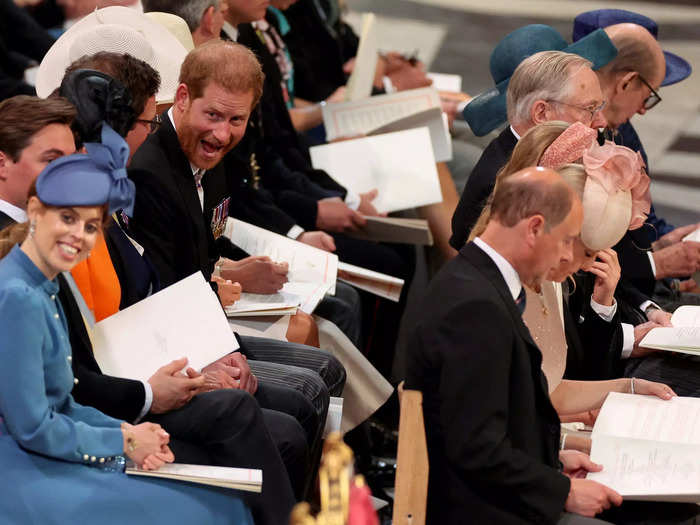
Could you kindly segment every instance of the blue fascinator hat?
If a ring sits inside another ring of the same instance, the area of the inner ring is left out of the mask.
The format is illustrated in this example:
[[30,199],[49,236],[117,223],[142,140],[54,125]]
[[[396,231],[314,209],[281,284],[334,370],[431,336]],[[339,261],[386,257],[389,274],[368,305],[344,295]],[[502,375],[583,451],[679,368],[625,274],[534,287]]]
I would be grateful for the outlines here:
[[129,148],[125,140],[104,122],[101,131],[101,143],[89,142],[85,144],[88,154],[75,154],[59,158],[48,165],[38,176],[36,184],[37,195],[44,204],[52,206],[99,206],[107,204],[109,214],[122,208],[128,216],[133,213],[135,189],[134,184],[127,176],[126,166],[129,156]]

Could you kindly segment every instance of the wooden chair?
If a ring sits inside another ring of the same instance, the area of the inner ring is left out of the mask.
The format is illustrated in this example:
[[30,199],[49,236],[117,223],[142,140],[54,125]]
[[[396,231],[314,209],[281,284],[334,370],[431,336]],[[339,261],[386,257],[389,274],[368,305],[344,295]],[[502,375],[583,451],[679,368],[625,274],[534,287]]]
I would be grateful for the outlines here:
[[424,525],[426,518],[427,497],[429,465],[422,407],[422,392],[413,390],[404,390],[402,381],[398,388],[400,404],[400,416],[394,503],[392,525]]

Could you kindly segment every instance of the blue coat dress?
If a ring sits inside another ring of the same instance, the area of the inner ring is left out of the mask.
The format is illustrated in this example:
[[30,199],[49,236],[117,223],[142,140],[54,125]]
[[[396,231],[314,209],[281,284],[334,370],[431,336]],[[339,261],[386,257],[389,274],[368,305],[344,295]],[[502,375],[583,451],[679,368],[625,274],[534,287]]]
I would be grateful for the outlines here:
[[63,524],[67,523],[132,524],[253,524],[248,510],[231,490],[185,483],[127,476],[120,469],[108,468],[116,464],[113,458],[124,453],[120,422],[93,408],[77,404],[70,395],[74,382],[71,365],[71,352],[64,315],[56,296],[58,289],[57,281],[50,281],[16,245],[0,263],[0,470],[4,482],[0,495],[0,524]]

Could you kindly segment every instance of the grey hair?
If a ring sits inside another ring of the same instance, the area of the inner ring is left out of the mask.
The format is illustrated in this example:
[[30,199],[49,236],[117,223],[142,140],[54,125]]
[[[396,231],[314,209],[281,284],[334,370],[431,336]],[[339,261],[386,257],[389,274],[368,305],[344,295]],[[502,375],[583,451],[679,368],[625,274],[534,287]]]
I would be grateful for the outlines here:
[[213,5],[217,11],[219,8],[219,0],[142,0],[144,12],[166,12],[180,17],[185,20],[191,32],[193,32],[200,26],[202,18],[206,10]]
[[590,61],[578,55],[559,51],[544,51],[532,55],[521,62],[511,77],[507,92],[507,111],[508,119],[511,124],[522,124],[531,123],[531,109],[536,100],[564,100],[569,96],[571,89],[570,78],[584,68],[593,66]]

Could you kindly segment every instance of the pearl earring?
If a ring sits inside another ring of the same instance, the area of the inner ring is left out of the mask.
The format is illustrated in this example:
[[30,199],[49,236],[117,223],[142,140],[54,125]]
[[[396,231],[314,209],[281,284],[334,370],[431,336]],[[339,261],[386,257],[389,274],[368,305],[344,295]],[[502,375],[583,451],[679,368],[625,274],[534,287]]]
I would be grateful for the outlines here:
[[31,221],[30,223],[29,230],[29,235],[32,236],[34,235],[35,231],[36,224],[35,221]]

